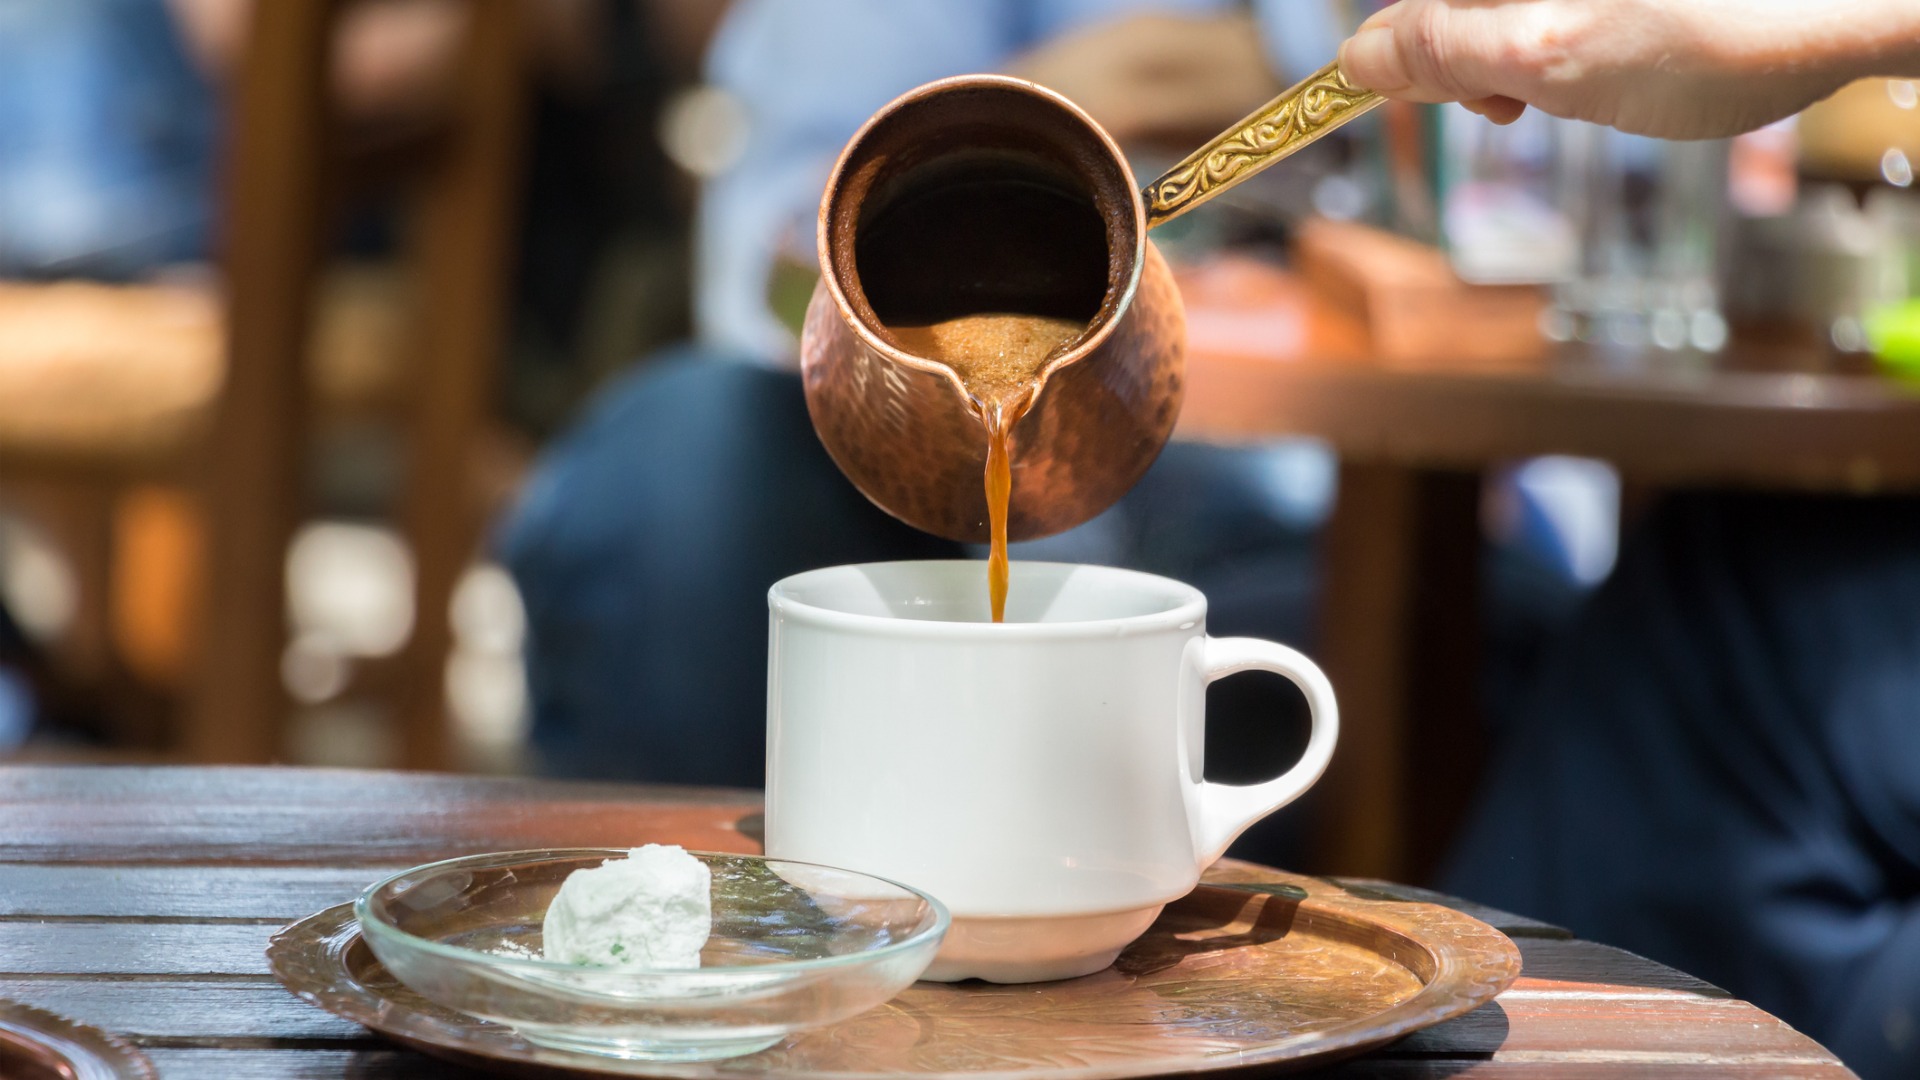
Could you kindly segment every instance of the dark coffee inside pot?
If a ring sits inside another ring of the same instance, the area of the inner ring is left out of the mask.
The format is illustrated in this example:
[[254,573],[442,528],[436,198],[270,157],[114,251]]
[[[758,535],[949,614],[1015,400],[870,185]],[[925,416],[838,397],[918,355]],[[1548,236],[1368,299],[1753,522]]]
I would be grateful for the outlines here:
[[871,310],[884,326],[926,325],[961,316],[990,312],[1012,312],[1092,322],[1109,288],[1106,227],[1089,193],[1072,189],[1068,179],[1050,175],[1041,166],[1006,155],[992,155],[976,161],[944,162],[908,173],[879,194],[881,205],[859,224],[855,245],[856,267]]

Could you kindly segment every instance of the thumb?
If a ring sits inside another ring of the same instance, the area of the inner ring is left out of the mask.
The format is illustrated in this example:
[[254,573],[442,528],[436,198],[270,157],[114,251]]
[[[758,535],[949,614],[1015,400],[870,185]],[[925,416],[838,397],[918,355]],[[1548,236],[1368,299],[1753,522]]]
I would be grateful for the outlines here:
[[1383,24],[1364,26],[1341,46],[1338,57],[1339,68],[1353,84],[1384,94],[1394,94],[1407,90],[1413,81],[1401,56],[1396,33],[1392,25]]
[[1402,0],[1370,17],[1355,35],[1341,46],[1340,67],[1352,83],[1397,99],[1429,103],[1478,100],[1500,94],[1501,89],[1490,84],[1494,73],[1488,69],[1488,32],[1504,13],[1456,4],[1450,0]]

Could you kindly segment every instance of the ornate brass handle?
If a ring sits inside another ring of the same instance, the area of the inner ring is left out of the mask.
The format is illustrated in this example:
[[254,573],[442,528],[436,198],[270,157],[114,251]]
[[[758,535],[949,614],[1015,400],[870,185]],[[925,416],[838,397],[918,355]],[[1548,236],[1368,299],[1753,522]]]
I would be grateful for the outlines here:
[[1380,104],[1384,98],[1349,83],[1336,62],[1298,83],[1172,168],[1144,189],[1148,228],[1167,222],[1288,156]]

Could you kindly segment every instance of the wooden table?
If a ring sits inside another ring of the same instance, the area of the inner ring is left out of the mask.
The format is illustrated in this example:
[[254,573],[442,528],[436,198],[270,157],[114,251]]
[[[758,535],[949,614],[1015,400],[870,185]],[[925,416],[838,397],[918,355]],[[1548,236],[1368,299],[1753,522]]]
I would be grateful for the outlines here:
[[1424,881],[1475,790],[1481,762],[1479,579],[1481,479],[1488,469],[1538,455],[1561,454],[1606,459],[1632,488],[1719,486],[1860,493],[1920,491],[1920,390],[1777,334],[1740,339],[1721,357],[1609,355],[1577,346],[1559,351],[1537,370],[1388,369],[1368,359],[1362,330],[1320,301],[1296,278],[1245,260],[1227,260],[1190,271],[1181,280],[1191,322],[1188,386],[1179,437],[1228,444],[1304,435],[1322,439],[1340,456],[1339,495],[1323,541],[1319,655],[1342,701],[1340,752],[1317,790],[1316,866],[1404,880]]
[[[164,1078],[434,1077],[466,1074],[392,1045],[293,997],[267,973],[263,949],[280,925],[349,898],[384,870],[459,854],[534,846],[672,843],[715,849],[756,850],[757,793],[283,768],[133,768],[0,766],[0,994],[123,1035],[144,1049]],[[1402,887],[1373,883],[1400,896],[1453,904],[1514,937],[1525,959],[1525,973],[1503,996],[1481,1009],[1334,1070],[1339,1076],[1738,1077],[1840,1078],[1852,1074],[1819,1045],[1757,1008],[1680,972],[1528,919]]]

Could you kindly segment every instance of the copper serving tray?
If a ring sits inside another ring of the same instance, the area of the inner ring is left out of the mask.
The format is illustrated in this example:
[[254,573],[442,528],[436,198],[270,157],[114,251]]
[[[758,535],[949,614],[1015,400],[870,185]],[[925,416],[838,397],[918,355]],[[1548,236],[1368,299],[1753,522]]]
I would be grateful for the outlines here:
[[1195,1073],[1258,1066],[1264,1071],[1317,1064],[1365,1051],[1473,1009],[1497,996],[1520,973],[1520,954],[1508,937],[1474,918],[1439,905],[1372,898],[1325,881],[1230,861],[1217,866],[1193,893],[1173,905],[1110,969],[1076,980],[1014,986],[918,983],[886,1005],[833,1027],[798,1035],[767,1051],[726,1061],[690,1064],[612,1061],[547,1050],[518,1039],[510,1029],[435,1007],[397,982],[361,942],[349,904],[330,908],[282,930],[267,949],[272,970],[294,993],[318,1006],[427,1053],[469,1065],[523,1075],[635,1075],[677,1077],[871,1077],[899,1075],[1074,1080]]

